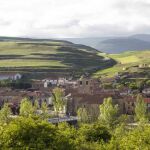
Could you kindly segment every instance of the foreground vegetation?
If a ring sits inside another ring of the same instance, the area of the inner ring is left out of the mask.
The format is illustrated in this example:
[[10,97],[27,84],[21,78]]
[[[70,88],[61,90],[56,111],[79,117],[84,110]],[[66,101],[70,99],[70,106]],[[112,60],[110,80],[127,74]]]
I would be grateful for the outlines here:
[[65,149],[74,150],[121,150],[138,150],[136,149],[146,150],[150,149],[150,127],[148,123],[148,117],[145,105],[140,94],[137,98],[135,109],[135,116],[136,126],[129,125],[127,116],[118,114],[118,106],[113,104],[111,98],[105,99],[103,104],[100,107],[100,114],[96,121],[90,123],[85,119],[81,119],[81,117],[86,118],[86,113],[82,114],[78,116],[80,120],[78,126],[74,127],[69,125],[65,123],[61,123],[56,126],[50,123],[46,120],[50,117],[47,113],[47,108],[44,102],[42,104],[41,108],[43,113],[41,114],[36,113],[39,108],[38,103],[33,104],[27,99],[23,99],[20,106],[20,112],[19,116],[15,117],[11,117],[11,113],[10,109],[6,103],[0,112],[0,145],[1,149],[30,149],[41,150],[45,149],[50,150],[67,150]]

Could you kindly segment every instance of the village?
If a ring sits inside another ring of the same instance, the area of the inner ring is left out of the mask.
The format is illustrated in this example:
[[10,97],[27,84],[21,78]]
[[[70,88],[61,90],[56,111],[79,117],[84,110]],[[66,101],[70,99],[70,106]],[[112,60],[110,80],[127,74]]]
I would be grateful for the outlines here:
[[[74,79],[71,77],[56,77],[49,75],[49,78],[37,79],[32,79],[29,87],[23,88],[13,88],[9,86],[2,86],[1,84],[0,91],[0,107],[3,107],[4,103],[8,103],[14,115],[19,115],[19,107],[22,99],[27,98],[34,104],[35,100],[37,100],[40,106],[45,101],[49,109],[49,114],[55,114],[55,109],[53,105],[53,90],[57,87],[63,90],[66,103],[63,107],[59,112],[59,117],[72,116],[77,116],[77,112],[79,108],[86,108],[90,115],[88,116],[92,118],[99,115],[99,105],[103,103],[104,99],[110,97],[112,98],[114,104],[118,104],[120,114],[134,115],[134,111],[137,94],[141,94],[147,107],[147,111],[150,111],[150,85],[143,86],[142,90],[140,89],[131,88],[126,86],[118,87],[119,83],[128,77],[132,76],[126,72],[122,73],[118,73],[114,78],[106,78],[102,79],[92,78],[87,75],[83,75],[78,79]],[[16,82],[19,81],[23,81],[23,74],[17,73],[0,73],[0,84],[3,81],[12,81]]]

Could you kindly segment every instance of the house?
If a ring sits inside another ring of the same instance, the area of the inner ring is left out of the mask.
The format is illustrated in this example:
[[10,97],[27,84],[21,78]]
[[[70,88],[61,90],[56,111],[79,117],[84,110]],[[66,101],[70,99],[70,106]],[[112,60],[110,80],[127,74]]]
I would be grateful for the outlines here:
[[135,106],[136,98],[132,96],[124,96],[122,103],[122,108],[123,106],[122,111],[123,114],[133,115],[134,113]]
[[124,96],[129,95],[131,94],[131,90],[127,88],[124,88],[119,90],[120,96]]
[[144,64],[146,63],[142,64],[139,64],[139,68],[149,68],[150,66],[149,64]]
[[52,85],[56,86],[58,83],[58,79],[54,78],[45,78],[47,79],[43,79],[42,81],[44,84],[45,89],[46,88],[50,85],[54,86]]
[[65,85],[66,81],[66,78],[59,78],[58,81],[58,85]]
[[[136,98],[135,96],[134,96],[126,96],[122,97],[119,101],[118,100],[120,108],[122,111],[120,112],[124,114],[133,115],[135,112]],[[143,98],[144,101],[147,107],[147,111],[150,112],[150,98]]]
[[22,75],[18,73],[0,73],[0,80],[5,80],[9,79],[13,80],[17,80],[22,78]]
[[82,78],[78,80],[77,83],[77,87],[76,87],[78,91],[78,93],[83,94],[91,94],[91,95],[99,93],[100,89],[101,91],[100,85],[100,81],[98,79],[86,78]]
[[32,80],[32,88],[38,89],[43,88],[44,88],[43,82],[40,80]]
[[147,107],[147,111],[150,112],[150,98],[144,98],[144,102],[145,102]]
[[143,90],[142,93],[146,95],[146,96],[150,96],[150,88],[147,88]]
[[123,67],[122,70],[125,71],[128,69],[125,67]]

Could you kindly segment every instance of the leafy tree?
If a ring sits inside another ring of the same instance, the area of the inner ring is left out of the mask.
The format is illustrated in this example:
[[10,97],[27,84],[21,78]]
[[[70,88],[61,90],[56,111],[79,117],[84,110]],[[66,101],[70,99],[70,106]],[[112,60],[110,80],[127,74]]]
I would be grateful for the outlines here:
[[35,112],[38,108],[39,110],[39,103],[37,99],[34,101],[34,106]]
[[120,138],[119,145],[119,149],[124,150],[149,150],[150,148],[150,127],[148,126],[143,127],[145,128],[135,128],[132,130],[131,130],[125,135]]
[[11,118],[10,119],[11,111],[11,110],[7,103],[5,103],[3,107],[0,111],[0,123],[8,123],[9,122]]
[[87,142],[100,142],[98,143],[102,142],[100,141],[107,142],[111,139],[111,135],[106,127],[105,127],[98,123],[93,123],[95,124],[85,124],[80,127],[79,132],[81,137],[85,137],[83,139]]
[[47,119],[49,116],[48,112],[48,108],[47,103],[43,101],[41,106],[42,112],[42,117],[43,119]]
[[58,114],[58,112],[63,110],[66,104],[65,101],[65,97],[63,89],[56,87],[57,88],[53,89],[53,94],[52,92],[53,96],[53,100],[52,98],[53,102],[54,108],[56,112],[57,116]]
[[89,121],[88,113],[86,109],[87,108],[79,108],[77,112],[78,117],[82,123],[88,123]]
[[3,128],[3,132],[1,132],[0,141],[0,142],[1,149],[24,149],[36,149],[40,150],[45,149],[54,149],[57,144],[55,143],[56,139],[56,128],[52,125],[46,122],[37,122],[34,120],[30,118],[19,117],[15,119],[6,126]]
[[109,127],[113,127],[115,124],[117,119],[118,111],[118,105],[113,105],[112,100],[111,96],[110,98],[108,98],[104,99],[103,105],[102,103],[99,108],[100,108],[100,113],[99,118],[100,122]]
[[150,86],[150,80],[147,80],[146,82],[146,86]]
[[65,149],[63,150],[67,149],[71,150],[75,150],[77,145],[79,145],[78,140],[78,130],[72,126],[70,126],[66,123],[61,123],[58,125],[57,140],[58,145],[57,143],[58,147],[56,148],[62,150]]
[[146,107],[146,105],[144,101],[142,96],[140,95],[138,95],[136,100],[135,109],[135,120],[140,121],[138,122],[143,122],[144,120],[144,123],[147,119],[146,110],[147,112]]
[[32,107],[32,103],[29,99],[25,98],[23,99],[22,100],[20,106],[20,115],[27,117],[32,116],[34,114],[35,110],[33,106]]
[[91,106],[87,107],[86,108],[88,116],[88,122],[91,123],[98,121],[99,113],[99,106],[96,106],[92,105],[94,106],[90,105]]

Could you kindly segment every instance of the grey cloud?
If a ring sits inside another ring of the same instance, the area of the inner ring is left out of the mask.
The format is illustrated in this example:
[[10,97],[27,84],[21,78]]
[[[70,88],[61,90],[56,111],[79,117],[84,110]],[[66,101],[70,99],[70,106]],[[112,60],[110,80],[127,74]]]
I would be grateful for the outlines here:
[[88,37],[92,36],[90,37],[106,36],[110,36],[117,35],[115,36],[126,35],[136,34],[145,33],[150,34],[150,26],[148,25],[142,25],[138,27],[131,31],[129,31],[125,26],[124,28],[121,24],[115,25],[117,24],[112,25],[108,24],[99,24],[101,25],[97,25],[89,26],[90,27],[86,28],[85,33],[84,31],[81,35],[84,37]]
[[48,30],[49,29],[54,29],[52,28],[59,29],[60,28],[65,29],[70,28],[74,26],[79,26],[80,20],[74,19],[75,20],[71,20],[62,24],[57,24],[51,25],[51,24],[46,26],[46,27],[43,28],[46,29]]

